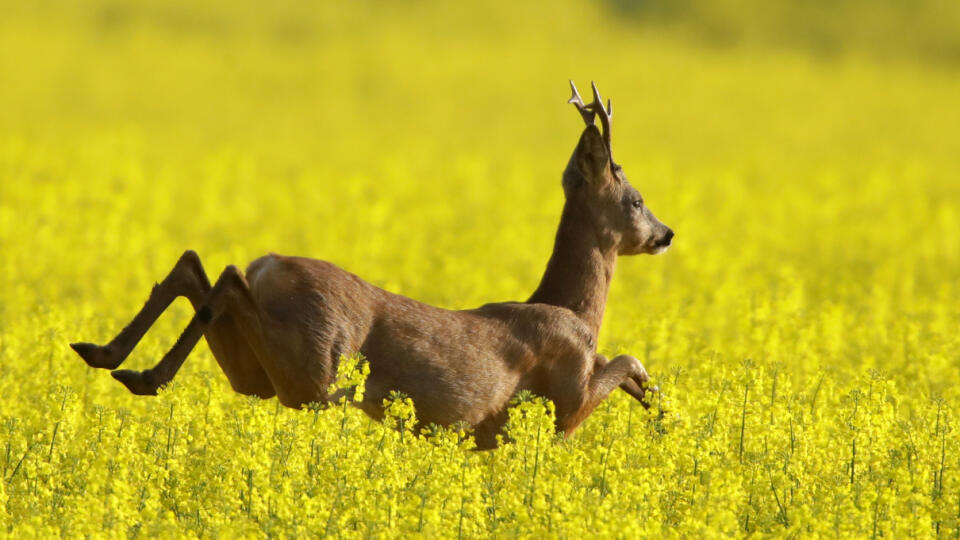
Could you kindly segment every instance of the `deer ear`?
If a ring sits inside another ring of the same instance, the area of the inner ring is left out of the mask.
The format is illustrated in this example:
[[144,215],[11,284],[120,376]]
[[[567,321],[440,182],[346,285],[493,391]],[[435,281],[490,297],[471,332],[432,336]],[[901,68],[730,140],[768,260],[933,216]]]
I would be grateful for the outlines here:
[[607,149],[599,129],[594,125],[589,125],[583,132],[577,147],[575,161],[580,172],[588,183],[594,183],[604,178],[603,172],[609,163],[610,159]]

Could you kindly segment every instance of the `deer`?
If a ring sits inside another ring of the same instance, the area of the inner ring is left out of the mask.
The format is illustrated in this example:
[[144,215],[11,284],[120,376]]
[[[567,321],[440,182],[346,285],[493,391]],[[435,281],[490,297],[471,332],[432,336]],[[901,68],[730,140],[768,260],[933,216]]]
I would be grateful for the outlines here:
[[[566,438],[618,387],[649,409],[648,393],[658,392],[643,364],[633,355],[620,355],[610,360],[597,352],[598,339],[617,256],[663,253],[671,244],[675,232],[656,218],[611,155],[612,102],[604,105],[596,84],[592,82],[593,102],[585,104],[572,80],[570,100],[586,124],[561,178],[565,199],[552,253],[538,287],[526,302],[489,303],[474,309],[448,311],[384,290],[327,261],[269,253],[251,262],[245,272],[228,264],[212,285],[196,252],[187,249],[162,281],[154,285],[145,305],[108,345],[79,342],[69,345],[91,367],[112,370],[111,375],[135,395],[152,395],[171,382],[202,336],[234,391],[263,399],[277,398],[285,407],[338,403],[345,390],[330,392],[342,357],[360,353],[370,367],[364,397],[354,404],[374,420],[382,420],[390,392],[400,392],[413,400],[419,425],[470,426],[478,450],[498,447],[512,397],[525,390],[553,401],[557,434]],[[153,368],[140,371],[118,369],[160,315],[178,296],[187,298],[195,311],[179,338]]]

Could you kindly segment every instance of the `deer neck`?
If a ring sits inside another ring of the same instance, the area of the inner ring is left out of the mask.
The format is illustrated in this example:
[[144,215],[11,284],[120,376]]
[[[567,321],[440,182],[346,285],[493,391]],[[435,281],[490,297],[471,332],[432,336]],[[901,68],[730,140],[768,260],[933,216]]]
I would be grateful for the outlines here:
[[589,326],[596,339],[601,325],[608,293],[615,267],[616,249],[612,246],[605,247],[591,220],[577,204],[567,199],[561,218],[553,251],[539,286],[530,298],[527,303],[541,303],[569,308]]

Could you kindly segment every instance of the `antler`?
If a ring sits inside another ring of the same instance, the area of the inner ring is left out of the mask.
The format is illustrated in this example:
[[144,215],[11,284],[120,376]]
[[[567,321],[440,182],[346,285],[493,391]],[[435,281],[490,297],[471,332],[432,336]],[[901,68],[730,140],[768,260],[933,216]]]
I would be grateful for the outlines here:
[[594,123],[595,111],[585,105],[573,81],[569,80],[570,84],[573,94],[573,96],[567,101],[572,104],[577,108],[587,125],[593,125]]
[[603,129],[603,137],[607,147],[612,162],[613,162],[611,148],[611,132],[612,110],[612,102],[608,99],[606,108],[604,108],[602,99],[599,93],[596,83],[591,81],[594,99],[592,104],[594,111],[600,114],[600,119]]
[[567,101],[575,106],[580,113],[587,125],[594,125],[594,117],[599,114],[601,123],[603,130],[603,139],[605,143],[612,162],[611,137],[612,107],[612,102],[608,99],[606,108],[604,108],[602,99],[595,82],[591,81],[594,100],[589,104],[585,105],[573,81],[569,80],[573,94],[573,96]]

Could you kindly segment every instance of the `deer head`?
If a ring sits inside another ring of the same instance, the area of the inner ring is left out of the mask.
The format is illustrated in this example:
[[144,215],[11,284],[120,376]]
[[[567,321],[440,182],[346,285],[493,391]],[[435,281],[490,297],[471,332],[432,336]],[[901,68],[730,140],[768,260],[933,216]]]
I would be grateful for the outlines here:
[[[618,255],[657,254],[664,252],[670,245],[674,234],[672,230],[657,219],[644,202],[643,197],[628,181],[621,167],[613,161],[611,149],[611,133],[612,105],[609,99],[605,108],[596,84],[592,82],[593,102],[585,105],[572,80],[570,83],[573,95],[569,101],[576,107],[587,124],[563,175],[563,185],[567,201],[575,204],[587,216],[603,247],[616,249]],[[595,117],[599,117],[603,132],[594,124]]]

